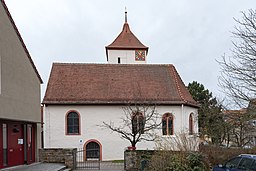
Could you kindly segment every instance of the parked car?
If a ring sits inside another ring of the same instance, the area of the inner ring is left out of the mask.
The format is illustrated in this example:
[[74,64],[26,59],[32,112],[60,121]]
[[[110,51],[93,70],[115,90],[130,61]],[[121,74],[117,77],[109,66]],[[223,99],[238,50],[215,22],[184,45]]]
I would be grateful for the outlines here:
[[238,156],[233,158],[228,161],[223,165],[219,164],[219,165],[213,168],[213,171],[256,171],[256,155],[246,154],[242,154]]

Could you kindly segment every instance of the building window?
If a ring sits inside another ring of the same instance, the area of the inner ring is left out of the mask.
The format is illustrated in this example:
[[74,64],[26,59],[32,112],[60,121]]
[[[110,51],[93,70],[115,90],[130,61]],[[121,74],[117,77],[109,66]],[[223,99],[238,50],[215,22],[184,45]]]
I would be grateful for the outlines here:
[[80,134],[80,118],[78,112],[72,111],[70,112],[68,112],[66,116],[66,133],[69,135],[76,135]]
[[132,115],[132,133],[135,134],[139,133],[142,134],[144,133],[144,130],[145,122],[143,114],[139,112],[135,113]]
[[193,121],[193,117],[192,112],[189,117],[189,135],[193,135],[194,133],[194,129],[193,128],[194,126]]
[[163,115],[162,120],[162,134],[165,135],[173,135],[173,115],[171,113],[167,113]]
[[118,64],[121,64],[121,59],[122,58],[118,57]]

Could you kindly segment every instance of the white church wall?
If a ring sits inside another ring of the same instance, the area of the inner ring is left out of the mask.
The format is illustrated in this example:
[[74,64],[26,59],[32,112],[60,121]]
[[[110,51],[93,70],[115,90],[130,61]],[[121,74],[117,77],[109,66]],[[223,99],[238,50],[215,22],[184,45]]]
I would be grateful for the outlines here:
[[[197,108],[189,107],[190,106],[185,106],[184,109],[184,113],[185,117],[183,118],[185,118],[184,123],[189,123],[189,118],[190,114],[192,114],[193,120],[193,122],[194,134],[198,134],[199,133],[198,122],[198,112]],[[188,133],[189,128],[188,126],[190,125],[186,124],[184,126],[184,132],[187,132]]]
[[144,64],[146,63],[146,59],[145,61],[136,61],[135,58],[135,50],[108,50],[108,63],[111,64],[118,64],[118,58],[122,59],[121,60],[121,64]]
[[[73,106],[65,105],[48,105],[44,109],[44,136],[44,140],[45,148],[83,148],[83,146],[88,140],[94,139],[100,142],[102,146],[102,160],[110,160],[123,159],[123,155],[124,149],[131,145],[129,142],[121,139],[117,133],[113,133],[109,130],[101,128],[99,125],[102,125],[103,120],[108,123],[111,121],[116,125],[122,124],[120,118],[125,115],[122,106],[88,105],[80,106],[82,105],[71,105]],[[157,106],[157,112],[162,115],[165,113],[172,113],[174,117],[174,134],[181,132],[188,127],[188,122],[189,114],[193,112],[193,113],[197,114],[197,109],[192,107],[172,106]],[[65,130],[65,126],[66,122],[65,119],[67,112],[71,110],[76,110],[80,115],[81,135],[66,135]],[[137,149],[154,149],[156,146],[155,142],[141,142],[137,144]],[[166,136],[162,136],[162,129],[157,130],[159,137],[166,139],[173,138],[177,135]]]

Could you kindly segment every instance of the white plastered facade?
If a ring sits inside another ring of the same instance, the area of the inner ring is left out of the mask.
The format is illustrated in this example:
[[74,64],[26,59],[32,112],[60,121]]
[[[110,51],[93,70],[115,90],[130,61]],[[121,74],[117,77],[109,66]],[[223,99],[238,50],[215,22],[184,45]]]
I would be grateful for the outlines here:
[[[116,125],[123,124],[120,118],[124,115],[123,106],[119,105],[46,105],[44,108],[44,138],[45,136],[44,142],[45,148],[83,148],[85,143],[91,140],[96,140],[100,143],[102,150],[102,160],[114,160],[123,159],[124,151],[131,144],[126,140],[121,139],[118,134],[107,129],[104,129],[98,125],[103,125],[103,121],[108,123],[112,122]],[[182,105],[172,106],[165,105],[163,106],[157,106],[155,111],[161,115],[161,116],[166,113],[171,113],[174,118],[174,135],[170,136],[162,136],[162,129],[157,130],[158,134],[161,139],[170,140],[178,134],[182,132],[188,132],[189,126],[189,117],[192,113],[194,120],[194,133],[197,134],[198,133],[197,120],[197,108]],[[66,135],[66,114],[70,111],[76,111],[80,116],[80,135]],[[139,142],[136,147],[140,150],[147,149],[156,149],[156,142]]]
[[[108,63],[111,64],[118,64],[118,59],[119,57],[121,61],[119,62],[122,64],[146,64],[147,62],[147,56],[146,56],[145,57],[145,61],[136,61],[135,58],[135,50],[109,50],[107,51],[108,55]],[[145,51],[145,55],[146,55],[146,53]],[[142,50],[144,51],[146,50]]]

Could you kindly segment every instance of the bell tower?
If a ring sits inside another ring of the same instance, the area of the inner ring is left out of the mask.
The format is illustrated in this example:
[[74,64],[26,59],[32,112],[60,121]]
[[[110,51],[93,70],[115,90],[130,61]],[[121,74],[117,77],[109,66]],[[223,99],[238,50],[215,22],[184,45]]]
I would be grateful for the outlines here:
[[129,27],[129,25],[127,21],[127,12],[125,9],[125,22],[123,26],[123,28],[121,32],[113,42],[109,45],[104,48],[106,48],[106,52],[107,60],[109,64],[145,64],[147,63],[147,59],[148,47],[147,47],[141,43],[137,37],[133,34]]

